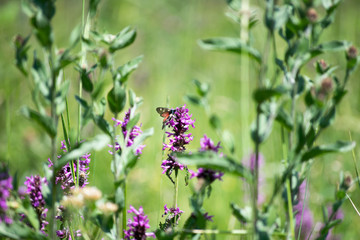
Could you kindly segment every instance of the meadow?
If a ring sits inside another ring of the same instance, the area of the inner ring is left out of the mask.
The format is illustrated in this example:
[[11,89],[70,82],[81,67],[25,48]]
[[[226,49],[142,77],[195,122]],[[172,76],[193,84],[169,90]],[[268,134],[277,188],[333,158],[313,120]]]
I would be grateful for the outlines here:
[[[241,164],[257,151],[263,158],[263,164],[259,170],[262,186],[257,191],[267,200],[272,196],[275,182],[285,169],[283,132],[284,126],[274,121],[270,135],[260,144],[253,141],[250,133],[258,115],[257,108],[262,102],[269,101],[270,97],[256,101],[252,95],[259,87],[259,72],[266,71],[268,76],[278,76],[278,82],[282,77],[270,51],[265,71],[244,54],[206,50],[199,40],[222,36],[238,38],[242,33],[240,25],[224,14],[230,10],[226,1],[205,0],[187,1],[101,0],[91,27],[99,32],[116,34],[127,26],[134,28],[137,34],[134,43],[116,53],[112,59],[116,68],[143,54],[143,60],[127,80],[127,88],[131,88],[144,102],[135,110],[141,114],[138,123],[142,130],[153,128],[153,134],[144,141],[145,146],[139,158],[126,176],[126,209],[131,205],[138,209],[141,205],[149,219],[150,231],[155,231],[163,220],[164,204],[173,205],[174,185],[162,171],[161,165],[166,156],[162,149],[164,140],[163,119],[156,111],[157,107],[177,108],[185,105],[195,122],[188,130],[194,138],[186,147],[186,152],[197,153],[200,148],[200,140],[206,134],[216,145],[220,140],[222,148],[218,150]],[[31,89],[35,87],[32,79],[26,77],[16,68],[14,40],[17,34],[28,36],[32,31],[28,16],[22,11],[20,1],[4,0],[0,2],[0,116],[0,160],[8,165],[10,174],[18,179],[19,185],[23,185],[27,176],[38,174],[45,176],[44,166],[52,156],[52,140],[41,126],[33,121],[29,121],[20,110],[25,105],[36,110]],[[316,146],[335,142],[339,140],[350,141],[349,132],[356,145],[353,150],[313,157],[310,164],[296,169],[299,173],[306,172],[308,206],[314,214],[314,223],[323,221],[323,208],[334,203],[341,173],[352,176],[353,182],[348,194],[358,208],[360,196],[353,154],[359,165],[360,117],[360,72],[357,68],[351,75],[345,87],[348,91],[336,108],[336,116],[315,142]],[[233,229],[246,229],[232,213],[231,202],[243,207],[252,205],[251,194],[252,186],[243,182],[245,177],[225,172],[222,180],[211,183],[211,196],[204,201],[202,208],[214,217],[207,224],[207,229],[217,229],[225,233],[214,235],[202,235],[202,239],[239,239],[239,235],[228,234]],[[360,19],[358,15],[359,1],[342,1],[337,10],[333,24],[322,33],[319,42],[346,40],[359,49],[360,45]],[[70,34],[76,25],[82,25],[82,1],[58,0],[56,4],[56,13],[52,21],[54,37],[53,51],[68,47]],[[114,194],[114,176],[111,169],[112,155],[108,153],[114,149],[105,145],[100,151],[91,151],[91,160],[89,167],[88,185],[98,187],[104,196]],[[249,1],[256,21],[248,37],[252,47],[262,52],[266,51],[267,31],[264,20],[266,1]],[[332,234],[344,239],[357,239],[360,233],[357,224],[360,217],[348,199],[340,206],[344,216],[341,223],[332,230]],[[341,77],[345,75],[347,62],[346,51],[329,51],[308,61],[301,71],[316,80],[316,64],[322,58],[332,66],[340,65],[334,72]],[[196,188],[195,178],[190,179],[190,184],[186,186],[184,180],[186,173],[179,171],[177,205],[183,212],[177,227],[181,230],[193,210],[189,200]],[[74,69],[76,64],[70,64],[64,72],[64,79],[68,79],[70,86],[67,95],[69,108],[70,124],[74,129],[78,123],[78,101],[73,97],[79,93],[79,72]],[[279,215],[280,226],[287,226],[286,208],[281,193],[274,200],[275,204],[272,214]],[[103,131],[90,119],[88,123],[81,131],[81,139],[90,140]],[[34,49],[40,57],[44,52],[33,33],[29,41],[28,62],[31,67]],[[205,103],[197,104],[199,91],[194,83],[195,79],[209,87]],[[283,56],[287,48],[285,40],[275,34],[274,40],[279,58]],[[112,86],[112,75],[108,72],[101,75],[105,85],[101,93],[105,96]],[[60,119],[57,128],[57,149],[60,153],[60,141],[65,139]],[[299,96],[297,108],[299,112],[306,111],[305,96]],[[111,124],[113,115],[107,106],[103,117]],[[122,120],[129,106],[129,102],[116,118]],[[286,231],[273,239],[291,239]],[[90,102],[91,94],[84,90],[82,97]],[[99,60],[88,53],[89,62],[93,63]],[[319,6],[319,16],[325,16],[325,10]],[[212,122],[208,122],[213,113],[218,117]],[[81,45],[77,44],[73,51],[81,51]],[[284,102],[284,108],[290,108],[291,102]],[[189,164],[189,168],[195,171],[197,166]],[[265,87],[274,87],[268,83],[264,83]],[[245,235],[240,239],[251,239]],[[271,93],[274,98],[282,97]],[[170,125],[164,129],[169,132]],[[45,112],[50,115],[50,109]]]

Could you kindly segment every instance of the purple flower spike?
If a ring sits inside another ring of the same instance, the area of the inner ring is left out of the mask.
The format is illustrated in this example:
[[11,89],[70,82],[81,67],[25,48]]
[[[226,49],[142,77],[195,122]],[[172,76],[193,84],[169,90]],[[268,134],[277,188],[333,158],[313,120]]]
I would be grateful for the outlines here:
[[47,213],[48,209],[46,208],[45,207],[45,202],[44,198],[42,194],[42,186],[43,184],[47,184],[47,182],[46,178],[41,178],[40,176],[36,175],[37,176],[26,177],[27,180],[23,183],[27,186],[27,193],[29,196],[31,204],[35,210],[38,217],[38,219],[40,223],[40,231],[45,234],[45,228],[48,223],[46,220]]
[[[130,117],[130,108],[125,114],[124,120],[122,121],[121,121],[114,118],[111,119],[115,122],[115,126],[117,126],[121,125],[121,127],[124,138],[128,137],[128,140],[126,144],[128,148],[129,147],[132,146],[136,137],[141,135],[142,133],[141,126],[134,126],[129,132],[127,129],[127,124],[129,123]],[[143,153],[142,152],[143,148],[147,145],[140,145],[136,150],[136,151],[135,155],[139,155]],[[121,148],[118,142],[115,142],[115,151],[117,151],[121,150]],[[109,145],[109,147],[113,148],[113,145]],[[112,154],[114,153],[110,150],[109,153]]]
[[193,139],[191,132],[186,134],[189,129],[189,125],[195,128],[194,124],[195,120],[191,120],[192,114],[188,114],[189,110],[185,107],[187,106],[185,105],[181,107],[177,107],[173,115],[170,120],[166,122],[166,125],[172,129],[172,132],[166,132],[168,138],[170,139],[168,144],[164,143],[163,146],[163,151],[167,148],[174,152],[182,152],[186,150],[185,145],[189,144]]
[[[222,181],[222,177],[224,174],[223,172],[210,169],[200,168],[199,168],[197,172],[190,170],[189,171],[191,174],[190,178],[194,178],[195,177],[204,179],[209,183],[211,183],[217,179]],[[218,152],[220,147],[220,142],[216,145],[216,147],[212,140],[205,135],[204,136],[200,141],[200,143],[201,147],[200,152],[207,151]]]
[[207,211],[204,215],[203,215],[206,220],[213,222],[213,219],[211,218],[215,217],[213,215],[209,215]]
[[163,160],[161,167],[163,170],[162,174],[168,173],[170,175],[173,170],[183,170],[185,169],[185,165],[181,164],[176,161],[174,156],[172,156],[169,154],[167,159],[165,160]]
[[4,168],[0,173],[0,223],[5,222],[6,224],[10,224],[12,223],[12,219],[7,216],[6,213],[8,209],[7,202],[7,200],[10,196],[10,192],[13,188],[12,183],[12,178],[9,174],[7,169],[4,166]]
[[128,213],[134,213],[135,215],[132,220],[130,219],[128,220],[127,227],[128,225],[128,230],[124,230],[125,235],[124,239],[128,240],[133,239],[140,240],[144,240],[148,237],[152,237],[155,238],[155,234],[153,233],[146,233],[146,229],[150,228],[148,217],[144,214],[143,210],[144,209],[140,206],[139,210],[137,210],[132,206],[130,204],[130,210],[128,210]]
[[178,207],[174,208],[168,208],[166,203],[164,206],[164,214],[161,216],[163,217],[167,215],[168,215],[166,221],[169,222],[173,220],[171,219],[175,219],[176,223],[177,226],[180,219],[180,217],[184,211],[180,210]]
[[205,133],[204,136],[201,140],[200,138],[200,144],[201,148],[200,151],[209,151],[218,152],[219,150],[220,147],[221,149],[220,142],[215,146],[213,142],[210,138],[209,139]]
[[[71,170],[71,164],[73,164],[69,162],[58,171],[56,175],[56,181],[55,179],[56,184],[61,184],[61,188],[63,189],[65,194],[69,194],[70,190],[74,188],[75,188],[74,178],[73,178]],[[79,186],[81,187],[85,187],[88,183],[88,175],[89,165],[91,160],[90,156],[92,154],[88,153],[80,157],[79,164]],[[61,140],[61,145],[60,150],[61,148],[65,154],[67,152],[67,148],[64,139],[62,142]],[[75,176],[77,172],[77,166],[76,162],[73,163],[74,170]],[[49,168],[53,166],[53,162],[49,159],[48,160],[49,164],[48,165]],[[59,158],[62,156],[60,155],[57,157]],[[77,175],[75,178],[76,179]]]

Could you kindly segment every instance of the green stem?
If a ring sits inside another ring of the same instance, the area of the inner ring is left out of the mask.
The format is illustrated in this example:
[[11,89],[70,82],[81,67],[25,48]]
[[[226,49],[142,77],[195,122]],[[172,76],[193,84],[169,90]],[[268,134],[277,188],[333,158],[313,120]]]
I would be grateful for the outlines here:
[[127,186],[126,181],[126,177],[125,175],[124,182],[124,207],[122,217],[122,238],[126,238],[125,237],[124,229],[125,231],[127,226],[127,221],[126,216],[127,210],[126,205],[127,207],[127,191],[126,184]]
[[[58,118],[56,112],[56,104],[55,100],[56,94],[56,76],[55,74],[53,58],[51,48],[49,48],[48,50],[47,48],[48,59],[50,67],[51,77],[52,82],[51,83],[51,116],[53,123],[57,130],[58,122]],[[50,229],[50,235],[54,240],[56,236],[56,220],[55,222],[56,211],[55,206],[57,191],[55,179],[56,179],[56,173],[55,168],[54,166],[51,180],[52,186],[51,208]],[[55,163],[57,159],[57,132],[51,139],[51,154],[53,163]]]
[[178,193],[178,169],[175,169],[175,177],[174,192],[174,202],[173,207],[175,208],[177,207]]
[[[288,203],[288,213],[290,228],[290,235],[291,239],[295,239],[295,231],[294,226],[295,228],[293,212],[292,200],[291,191],[291,187],[290,178],[287,178],[286,181],[286,188]],[[287,146],[286,148],[285,137],[284,129],[285,128],[281,127],[281,136],[282,144],[283,158],[286,162],[286,166],[287,168],[289,164]]]

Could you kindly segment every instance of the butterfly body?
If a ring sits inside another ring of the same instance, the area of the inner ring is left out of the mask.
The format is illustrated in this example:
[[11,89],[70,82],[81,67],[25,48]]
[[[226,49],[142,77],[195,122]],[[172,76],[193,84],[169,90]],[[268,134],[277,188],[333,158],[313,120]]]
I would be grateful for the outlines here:
[[163,130],[164,128],[166,124],[166,123],[170,121],[174,115],[175,111],[175,109],[171,109],[163,107],[159,107],[155,109],[157,110],[156,111],[160,114],[160,116],[164,118],[162,128]]

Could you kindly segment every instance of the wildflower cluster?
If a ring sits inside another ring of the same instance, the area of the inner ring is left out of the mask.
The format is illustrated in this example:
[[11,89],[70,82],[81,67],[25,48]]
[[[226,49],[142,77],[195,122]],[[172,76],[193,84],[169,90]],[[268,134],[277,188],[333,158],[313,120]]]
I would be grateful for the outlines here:
[[40,231],[45,234],[45,228],[48,223],[46,220],[47,213],[48,209],[46,208],[45,207],[45,201],[42,192],[42,185],[44,184],[48,184],[46,178],[41,178],[40,176],[36,175],[35,176],[27,177],[25,178],[27,179],[24,184],[27,186],[27,193],[29,196],[31,204],[35,210],[40,224]]
[[[72,162],[70,162],[65,165],[56,173],[56,177],[55,182],[57,184],[61,184],[61,188],[63,189],[65,194],[69,194],[70,190],[74,188],[75,186],[74,178],[76,182],[77,180],[77,174],[76,176],[77,170],[77,166],[76,162],[70,163]],[[92,154],[88,153],[80,157],[79,162],[79,187],[85,187],[88,183],[88,175],[89,165],[91,160],[90,156]],[[61,148],[60,148],[65,154],[67,151],[67,146],[66,148],[65,140],[64,140],[62,141],[61,142]],[[49,159],[48,158],[49,165],[48,163],[48,167],[52,167],[53,166],[53,162]],[[75,177],[73,177],[71,167],[71,163],[73,166]],[[60,155],[57,157],[59,158],[62,156]]]
[[[197,172],[190,170],[188,171],[192,174],[190,178],[196,177],[199,179],[204,179],[209,183],[211,183],[217,179],[222,181],[222,177],[224,174],[223,172],[210,169],[203,168],[199,168]],[[208,135],[204,135],[204,136],[200,141],[201,148],[200,151],[201,152],[207,151],[218,152],[220,147],[220,141],[216,146],[211,139],[206,136]]]
[[[130,120],[130,116],[131,110],[130,108],[125,114],[123,121],[118,120],[114,118],[111,119],[115,122],[116,127],[120,125],[121,125],[121,129],[125,140],[126,138],[127,140],[126,147],[128,147],[132,146],[136,137],[141,135],[142,131],[140,127],[135,125],[131,130],[127,130],[127,126]],[[138,155],[142,154],[142,152],[143,148],[147,145],[140,145],[136,150],[135,154]],[[115,141],[115,150],[116,152],[121,151],[121,147],[119,143]],[[113,154],[112,151],[108,150],[110,154]],[[109,147],[113,148],[113,145],[109,145]]]
[[[194,122],[196,121],[191,119],[192,115],[186,107],[186,105],[183,106],[176,108],[174,112],[173,116],[170,116],[170,120],[165,123],[165,125],[171,128],[172,132],[166,132],[167,136],[169,139],[169,143],[163,143],[163,150],[169,149],[173,152],[184,152],[186,149],[186,145],[190,143],[193,139],[192,134],[190,133],[186,133],[191,125],[195,129]],[[161,167],[163,170],[162,174],[166,173],[169,177],[174,170],[183,170],[187,167],[177,162],[175,158],[172,154],[168,154],[168,158],[162,162]]]
[[13,188],[12,183],[12,178],[9,174],[7,169],[4,166],[4,169],[1,169],[0,174],[0,223],[5,222],[6,224],[10,224],[12,223],[12,219],[8,216],[7,215],[8,206],[7,204],[7,200],[10,196],[10,192]]
[[132,206],[130,204],[130,210],[126,211],[129,213],[134,213],[135,215],[132,220],[130,219],[128,220],[127,227],[128,225],[128,230],[124,230],[126,240],[134,239],[139,240],[144,240],[148,237],[152,237],[155,238],[155,237],[154,233],[146,233],[146,229],[150,228],[148,217],[144,214],[143,208],[140,206],[139,210],[137,210]]
[[178,207],[174,208],[175,207],[168,208],[166,203],[164,206],[164,213],[162,216],[162,217],[166,216],[166,220],[165,220],[164,224],[160,223],[160,229],[164,231],[165,231],[170,227],[173,225],[178,225],[181,216],[184,211],[180,210]]

